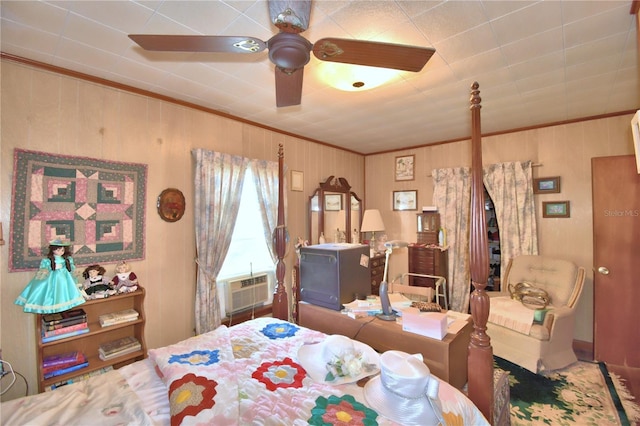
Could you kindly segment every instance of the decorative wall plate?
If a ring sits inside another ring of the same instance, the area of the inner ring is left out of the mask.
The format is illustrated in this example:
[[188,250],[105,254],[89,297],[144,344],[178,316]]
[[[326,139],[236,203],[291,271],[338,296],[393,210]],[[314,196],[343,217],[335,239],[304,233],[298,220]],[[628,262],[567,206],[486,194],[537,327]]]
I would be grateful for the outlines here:
[[168,222],[175,222],[181,219],[185,211],[185,199],[183,194],[180,190],[173,188],[166,188],[158,197],[157,205],[158,213],[162,219]]

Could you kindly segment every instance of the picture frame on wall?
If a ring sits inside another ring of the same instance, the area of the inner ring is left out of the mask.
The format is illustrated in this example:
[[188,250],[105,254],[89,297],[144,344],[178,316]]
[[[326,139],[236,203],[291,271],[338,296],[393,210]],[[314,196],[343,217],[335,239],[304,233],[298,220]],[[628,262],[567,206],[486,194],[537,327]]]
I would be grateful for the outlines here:
[[405,181],[414,180],[415,176],[414,170],[415,156],[413,155],[407,155],[395,157],[395,181]]
[[342,210],[342,195],[340,194],[326,194],[324,195],[325,201],[325,211],[338,211]]
[[538,178],[534,179],[534,185],[533,190],[534,194],[555,193],[560,193],[560,176],[555,176],[553,177],[548,177]]
[[417,210],[417,190],[410,190],[406,191],[393,191],[393,211]]
[[291,190],[300,192],[304,190],[304,175],[302,171],[299,171],[291,170]]
[[542,202],[543,218],[570,218],[570,201],[555,201],[553,202]]

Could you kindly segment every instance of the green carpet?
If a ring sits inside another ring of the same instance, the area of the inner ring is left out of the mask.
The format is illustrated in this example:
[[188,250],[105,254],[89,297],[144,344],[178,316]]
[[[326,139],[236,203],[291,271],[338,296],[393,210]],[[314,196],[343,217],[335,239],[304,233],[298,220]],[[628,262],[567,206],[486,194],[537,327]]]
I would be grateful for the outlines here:
[[609,373],[604,363],[577,362],[564,369],[542,374],[535,374],[499,357],[495,357],[496,366],[510,372],[510,417],[512,425],[595,425],[599,426],[612,425],[630,426],[640,419],[638,405],[630,401],[622,383],[615,377]]

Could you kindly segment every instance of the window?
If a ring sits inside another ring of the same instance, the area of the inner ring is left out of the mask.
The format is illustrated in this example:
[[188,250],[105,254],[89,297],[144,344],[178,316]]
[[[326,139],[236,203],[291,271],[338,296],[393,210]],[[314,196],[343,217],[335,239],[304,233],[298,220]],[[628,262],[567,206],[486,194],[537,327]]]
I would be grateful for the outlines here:
[[260,212],[259,202],[252,171],[248,166],[245,176],[242,192],[242,196],[230,246],[222,268],[217,279],[222,312],[226,311],[225,294],[225,282],[241,277],[255,276],[267,272],[270,277],[269,295],[273,294],[273,285],[275,273],[275,264],[269,252],[264,236],[264,229]]

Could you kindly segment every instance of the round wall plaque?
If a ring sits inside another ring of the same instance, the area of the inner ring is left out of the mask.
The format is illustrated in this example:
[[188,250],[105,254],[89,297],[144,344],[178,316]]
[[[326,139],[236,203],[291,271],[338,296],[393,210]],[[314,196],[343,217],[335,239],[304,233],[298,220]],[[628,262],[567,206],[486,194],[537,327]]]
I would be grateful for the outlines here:
[[175,222],[181,219],[185,210],[185,199],[183,194],[180,190],[173,188],[166,188],[158,197],[157,205],[158,213],[163,220],[170,222]]

